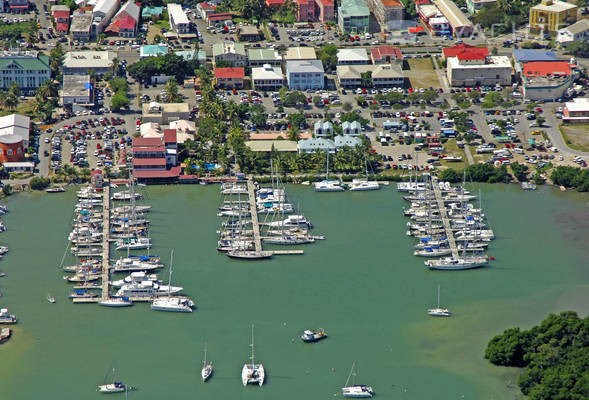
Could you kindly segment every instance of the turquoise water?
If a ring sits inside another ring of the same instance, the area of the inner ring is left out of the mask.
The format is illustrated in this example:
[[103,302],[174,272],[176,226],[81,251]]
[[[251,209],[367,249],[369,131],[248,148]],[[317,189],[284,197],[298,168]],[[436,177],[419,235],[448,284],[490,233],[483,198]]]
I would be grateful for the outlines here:
[[[482,357],[488,339],[509,326],[530,326],[541,321],[548,313],[572,308],[585,316],[589,297],[589,257],[584,250],[589,244],[588,197],[544,187],[535,192],[524,192],[514,185],[482,185],[483,205],[497,236],[488,253],[496,258],[489,268],[471,271],[437,272],[425,270],[422,258],[412,257],[411,239],[405,236],[404,200],[390,186],[378,192],[314,193],[309,186],[288,186],[290,197],[314,223],[316,234],[326,234],[327,240],[303,247],[305,256],[280,256],[266,262],[233,261],[215,251],[219,221],[215,214],[221,197],[216,186],[145,187],[147,203],[153,205],[151,233],[157,253],[167,262],[171,247],[174,251],[174,284],[183,286],[199,307],[191,315],[153,312],[146,303],[123,309],[107,309],[94,305],[74,305],[66,298],[70,291],[58,267],[64,252],[75,199],[73,190],[61,195],[30,193],[15,195],[6,202],[12,212],[2,218],[9,230],[0,235],[0,242],[11,249],[0,263],[0,269],[9,275],[0,279],[0,304],[21,318],[10,341],[0,346],[0,399],[96,399],[104,397],[94,391],[114,362],[122,380],[140,389],[128,397],[140,399],[314,399],[338,397],[354,359],[358,367],[356,383],[371,384],[380,399],[518,399],[517,370],[493,367]],[[239,372],[250,355],[250,325],[256,326],[256,359],[264,364],[268,376],[266,386],[242,388]],[[442,286],[442,303],[452,309],[452,319],[429,318],[424,312],[436,301],[437,284]],[[216,373],[206,385],[200,381],[203,345],[206,340]],[[325,328],[330,338],[315,344],[302,344],[298,338],[304,328]],[[58,299],[56,304],[48,304],[45,298],[49,291]]]

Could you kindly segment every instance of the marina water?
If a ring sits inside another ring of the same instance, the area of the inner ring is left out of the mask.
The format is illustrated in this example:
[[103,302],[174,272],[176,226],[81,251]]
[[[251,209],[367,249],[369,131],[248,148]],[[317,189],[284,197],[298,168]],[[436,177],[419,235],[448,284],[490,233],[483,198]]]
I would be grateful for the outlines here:
[[[93,304],[74,305],[66,297],[72,291],[58,268],[65,250],[75,196],[73,189],[63,194],[26,193],[10,197],[6,202],[11,212],[3,218],[9,230],[0,236],[0,242],[11,249],[0,263],[7,276],[0,279],[1,305],[20,317],[11,340],[0,346],[0,399],[103,399],[95,390],[114,363],[120,379],[139,390],[128,395],[132,399],[315,399],[340,397],[352,361],[358,362],[356,383],[372,385],[379,399],[518,399],[517,370],[495,367],[482,358],[487,340],[511,326],[528,327],[541,321],[550,312],[572,309],[585,316],[589,299],[589,209],[587,196],[546,187],[526,193],[514,185],[487,185],[468,187],[472,191],[482,188],[483,208],[497,237],[487,252],[496,259],[480,270],[450,272],[425,270],[422,258],[412,256],[412,239],[405,236],[405,221],[400,209],[408,204],[390,186],[376,192],[316,193],[306,186],[286,186],[290,198],[315,225],[315,234],[325,234],[328,240],[304,247],[304,256],[278,256],[271,260],[256,262],[231,260],[215,251],[219,221],[216,214],[220,199],[218,186],[145,187],[146,204],[152,204],[151,229],[156,254],[169,266],[168,254],[174,248],[174,279],[197,304],[194,314],[156,313],[146,303],[123,309],[106,309]],[[263,388],[241,386],[240,369],[250,356],[250,324],[256,325],[256,361],[264,364],[268,378]],[[435,304],[437,285],[442,287],[442,303],[451,309],[453,316],[447,319],[428,318],[426,310]],[[325,328],[329,338],[317,344],[304,344],[298,338],[304,329]],[[216,373],[206,385],[200,381],[204,341],[208,342],[208,359],[214,363]],[[58,300],[54,305],[45,301],[48,292]],[[165,280],[167,269],[159,274]]]

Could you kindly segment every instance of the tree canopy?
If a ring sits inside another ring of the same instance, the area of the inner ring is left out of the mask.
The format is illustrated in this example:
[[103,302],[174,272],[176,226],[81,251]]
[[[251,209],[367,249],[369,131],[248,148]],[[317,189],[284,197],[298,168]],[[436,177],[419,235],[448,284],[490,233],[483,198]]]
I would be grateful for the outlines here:
[[167,54],[154,57],[146,57],[133,64],[128,67],[128,72],[133,78],[142,82],[149,82],[152,76],[165,75],[174,76],[177,82],[183,82],[185,77],[192,74],[196,68],[198,62],[195,60],[186,61],[181,57],[172,53]]

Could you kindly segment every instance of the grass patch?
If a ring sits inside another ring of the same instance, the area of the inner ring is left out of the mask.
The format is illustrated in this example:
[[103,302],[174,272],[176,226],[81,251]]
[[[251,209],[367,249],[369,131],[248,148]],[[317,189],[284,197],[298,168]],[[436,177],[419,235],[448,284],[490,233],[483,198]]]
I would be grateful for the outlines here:
[[417,59],[406,59],[409,70],[405,71],[405,75],[411,83],[411,87],[421,87],[425,88],[434,87],[439,87],[441,86],[439,81],[431,59],[425,58],[421,58]]
[[447,162],[440,158],[441,165],[445,167],[456,169],[464,169],[467,165],[467,161],[464,149],[459,148],[455,140],[450,140],[443,144],[445,148],[444,154],[461,157],[463,161],[461,162]]
[[572,149],[580,151],[589,152],[589,124],[577,124],[573,125],[561,125],[559,129],[566,145]]

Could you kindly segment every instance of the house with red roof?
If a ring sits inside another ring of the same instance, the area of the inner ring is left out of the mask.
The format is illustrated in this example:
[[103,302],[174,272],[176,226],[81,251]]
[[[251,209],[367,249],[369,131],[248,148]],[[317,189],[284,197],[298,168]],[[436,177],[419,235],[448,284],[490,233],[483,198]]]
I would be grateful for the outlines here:
[[217,87],[227,89],[239,89],[243,88],[243,86],[245,75],[243,67],[232,67],[228,68],[214,68],[215,82]]
[[134,175],[140,182],[165,182],[176,181],[181,172],[181,167],[177,165],[177,144],[176,131],[172,129],[165,129],[163,137],[151,138],[134,138],[132,142],[133,160]]
[[397,62],[402,62],[403,58],[400,48],[392,46],[379,46],[371,49],[371,59],[373,64],[391,64]]
[[137,31],[140,14],[140,6],[130,0],[129,2],[125,3],[112,19],[110,25],[105,29],[105,33],[123,37],[134,37],[137,35]]
[[70,10],[68,6],[62,5],[56,5],[51,7],[51,13],[53,18],[55,22],[55,31],[59,34],[67,34],[69,30],[70,18]]
[[446,59],[450,57],[457,57],[464,60],[469,59],[476,59],[481,60],[489,55],[489,51],[487,47],[481,47],[473,46],[468,44],[462,43],[442,50],[443,54],[443,59]]
[[207,2],[200,2],[196,7],[197,11],[201,16],[202,20],[207,20],[209,15],[215,13],[216,7],[215,5],[210,4]]

